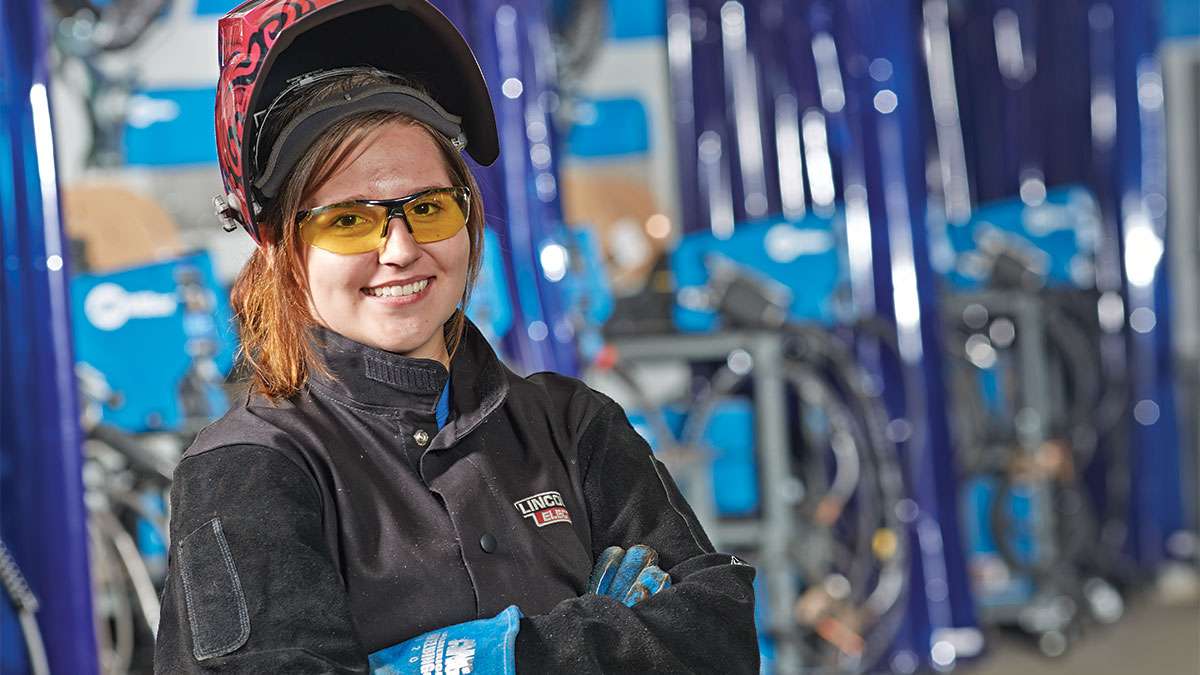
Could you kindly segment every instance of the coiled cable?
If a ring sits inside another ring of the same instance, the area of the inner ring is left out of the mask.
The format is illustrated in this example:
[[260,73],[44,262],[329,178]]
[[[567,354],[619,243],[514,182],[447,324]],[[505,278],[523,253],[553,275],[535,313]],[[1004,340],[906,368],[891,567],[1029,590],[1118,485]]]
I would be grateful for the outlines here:
[[36,597],[5,544],[0,540],[0,580],[18,615],[27,650],[31,672],[35,675],[50,675],[48,659],[36,617],[40,607]]

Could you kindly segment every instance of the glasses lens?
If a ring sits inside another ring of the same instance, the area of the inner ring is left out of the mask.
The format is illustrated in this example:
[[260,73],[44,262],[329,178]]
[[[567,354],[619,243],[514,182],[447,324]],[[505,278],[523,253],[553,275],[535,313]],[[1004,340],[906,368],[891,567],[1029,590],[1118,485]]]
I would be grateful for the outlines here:
[[465,225],[469,211],[469,193],[464,188],[448,188],[430,191],[404,206],[404,213],[415,241],[419,243],[428,243],[443,240],[453,236]]
[[387,214],[387,208],[379,205],[369,205],[351,202],[320,207],[310,212],[301,223],[301,237],[308,244],[337,254],[355,254],[370,251],[379,246]]

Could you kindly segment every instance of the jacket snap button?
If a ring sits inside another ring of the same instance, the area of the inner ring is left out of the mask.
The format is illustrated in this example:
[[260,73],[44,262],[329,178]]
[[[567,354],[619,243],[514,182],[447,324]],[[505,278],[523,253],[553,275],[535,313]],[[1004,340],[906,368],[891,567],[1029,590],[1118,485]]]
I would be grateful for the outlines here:
[[426,431],[419,429],[414,433],[413,438],[416,443],[420,446],[426,446],[430,439],[429,435]]
[[498,543],[495,537],[489,533],[485,533],[480,539],[480,545],[483,551],[487,553],[493,553],[497,549]]

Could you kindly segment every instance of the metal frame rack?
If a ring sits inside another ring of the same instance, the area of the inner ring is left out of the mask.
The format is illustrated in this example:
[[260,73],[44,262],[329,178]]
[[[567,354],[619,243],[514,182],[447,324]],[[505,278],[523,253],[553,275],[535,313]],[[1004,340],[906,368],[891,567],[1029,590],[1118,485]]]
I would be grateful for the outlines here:
[[[1119,573],[1120,566],[1092,558],[1105,552],[1077,531],[1093,521],[1086,517],[1087,499],[1083,476],[1099,446],[1111,445],[1101,428],[1114,420],[1088,421],[1089,435],[1062,423],[1071,415],[1066,386],[1057,379],[1056,370],[1065,366],[1049,347],[1053,313],[1052,300],[1032,294],[1001,289],[949,295],[944,301],[948,317],[964,317],[982,307],[989,317],[1004,317],[1012,322],[1015,336],[1010,347],[1015,363],[1016,401],[1009,450],[998,463],[992,460],[963,463],[976,473],[1001,472],[1029,498],[1033,511],[1028,515],[1034,560],[1022,566],[1033,582],[1033,595],[1029,602],[986,604],[979,609],[985,623],[1015,625],[1038,637],[1040,648],[1049,655],[1062,654],[1085,615],[1102,622],[1113,622],[1122,614],[1123,600],[1106,577]],[[972,439],[960,433],[961,451],[982,457],[991,450],[986,440]],[[1087,417],[1105,416],[1105,391],[1094,391],[1095,400],[1083,403],[1096,411]],[[1122,448],[1104,446],[1105,462],[1118,461]],[[1057,451],[1071,454],[1057,456],[1055,440],[1060,437],[1067,445]],[[1012,533],[993,531],[991,536],[998,541]],[[1120,504],[1105,504],[1106,510],[1121,510]],[[1075,509],[1073,516],[1063,512],[1064,505]],[[1075,447],[1076,441],[1088,443],[1090,448]],[[1110,528],[1098,530],[1106,540]]]
[[747,331],[714,334],[626,337],[615,340],[613,344],[623,361],[657,362],[670,361],[709,362],[723,360],[736,350],[743,350],[751,356],[756,417],[756,450],[760,468],[761,519],[757,522],[720,522],[712,508],[712,499],[705,493],[707,464],[690,464],[700,494],[689,494],[689,500],[716,546],[746,551],[765,577],[769,594],[769,629],[776,640],[778,673],[800,673],[803,668],[792,611],[798,596],[794,564],[789,551],[793,538],[802,537],[805,523],[795,515],[793,506],[795,487],[789,464],[790,452],[785,380],[782,374],[783,335],[776,331]]
[[[960,317],[969,306],[977,305],[1012,318],[1020,338],[1015,349],[1020,380],[1020,408],[1016,417],[1017,445],[1017,460],[1035,464],[1048,437],[1047,418],[1053,408],[1048,377],[1041,303],[1035,296],[1000,291],[952,295],[946,299],[946,315]],[[1033,516],[1034,536],[1039,557],[1052,560],[1056,554],[1052,524],[1055,514],[1047,507],[1051,502],[1048,481],[1038,478],[1031,483],[1031,497],[1038,510]],[[1017,605],[980,609],[983,623],[1017,623],[1024,608]]]

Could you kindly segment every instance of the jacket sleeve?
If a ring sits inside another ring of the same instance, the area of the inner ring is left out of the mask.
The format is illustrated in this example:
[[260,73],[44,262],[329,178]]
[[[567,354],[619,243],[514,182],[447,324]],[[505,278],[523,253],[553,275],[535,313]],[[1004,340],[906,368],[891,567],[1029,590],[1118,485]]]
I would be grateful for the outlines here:
[[155,651],[155,673],[367,673],[367,658],[352,623],[347,596],[322,534],[321,501],[311,476],[281,453],[261,446],[241,445],[215,449],[183,460],[176,470],[171,496],[169,566]]
[[592,535],[593,560],[606,546],[645,544],[659,552],[660,566],[671,575],[673,585],[631,608],[607,597],[589,594],[561,602],[551,613],[524,618],[517,638],[516,659],[518,673],[759,673],[759,656],[754,621],[753,568],[729,555],[716,553],[664,466],[655,459],[646,443],[631,426],[621,408],[609,400],[588,425],[578,443],[580,468]]

